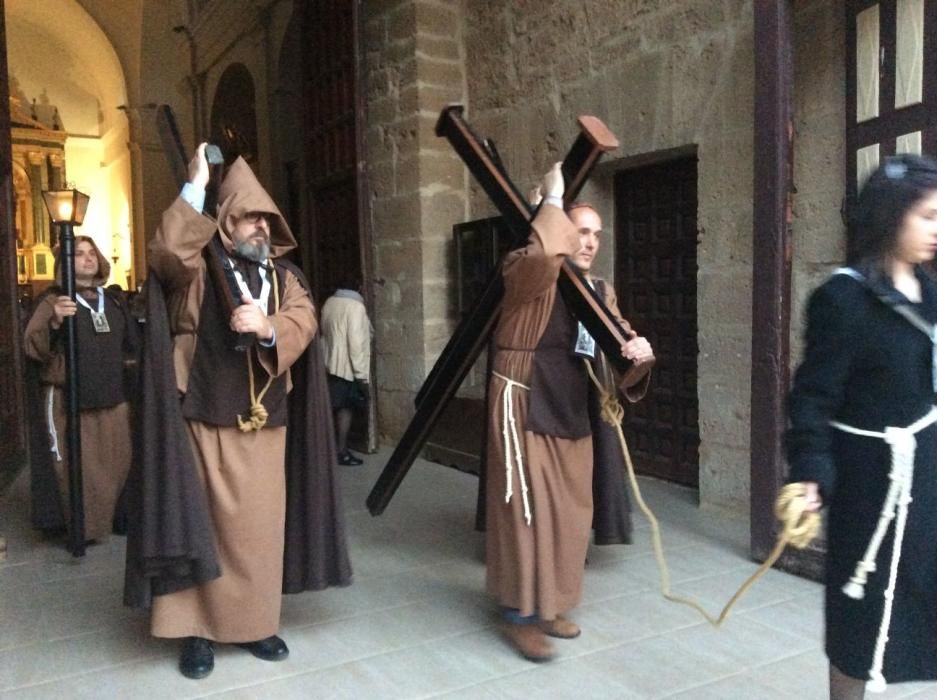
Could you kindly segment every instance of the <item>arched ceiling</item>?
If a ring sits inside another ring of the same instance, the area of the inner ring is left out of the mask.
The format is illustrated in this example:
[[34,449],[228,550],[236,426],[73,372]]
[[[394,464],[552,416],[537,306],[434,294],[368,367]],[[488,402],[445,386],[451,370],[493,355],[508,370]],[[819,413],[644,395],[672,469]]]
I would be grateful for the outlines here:
[[[34,97],[41,106],[44,102],[58,107],[63,126],[70,133],[96,135],[104,134],[121,116],[116,107],[127,102],[127,89],[123,68],[113,45],[99,25],[76,0],[57,0],[53,2],[30,0],[5,0],[7,44],[11,90],[17,96],[25,98],[27,107]],[[131,0],[121,0],[121,8],[137,4]]]

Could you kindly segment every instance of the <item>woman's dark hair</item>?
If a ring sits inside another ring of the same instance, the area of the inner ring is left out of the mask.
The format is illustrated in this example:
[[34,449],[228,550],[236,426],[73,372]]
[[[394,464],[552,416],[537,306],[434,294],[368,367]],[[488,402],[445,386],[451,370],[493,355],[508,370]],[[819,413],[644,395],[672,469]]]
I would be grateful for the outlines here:
[[879,279],[884,273],[884,259],[895,248],[899,231],[906,214],[922,199],[932,192],[937,192],[937,161],[929,157],[904,154],[886,158],[882,165],[874,171],[862,188],[849,221],[847,237],[847,264],[857,269],[871,279]]
[[346,271],[339,272],[335,279],[333,292],[338,289],[345,289],[355,291],[359,291],[362,283],[361,280],[361,275],[356,271]]

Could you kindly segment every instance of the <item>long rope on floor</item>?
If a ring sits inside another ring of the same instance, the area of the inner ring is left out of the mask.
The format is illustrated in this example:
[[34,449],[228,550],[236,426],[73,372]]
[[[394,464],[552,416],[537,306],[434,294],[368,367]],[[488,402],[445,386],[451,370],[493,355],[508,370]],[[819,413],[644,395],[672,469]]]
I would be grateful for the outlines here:
[[643,499],[622,429],[624,410],[614,393],[605,388],[596,376],[589,360],[583,360],[589,375],[599,392],[602,419],[616,429],[626,466],[627,473],[635,500],[651,525],[652,542],[661,580],[661,591],[664,598],[672,602],[689,606],[694,609],[713,626],[720,627],[727,618],[735,604],[778,559],[788,544],[798,549],[805,549],[818,533],[821,522],[819,514],[808,510],[805,487],[800,483],[791,483],[782,488],[775,502],[775,514],[782,527],[775,544],[767,559],[739,588],[722,609],[717,618],[705,610],[700,603],[692,599],[673,594],[670,588],[670,573],[664,553],[659,523],[656,517]]

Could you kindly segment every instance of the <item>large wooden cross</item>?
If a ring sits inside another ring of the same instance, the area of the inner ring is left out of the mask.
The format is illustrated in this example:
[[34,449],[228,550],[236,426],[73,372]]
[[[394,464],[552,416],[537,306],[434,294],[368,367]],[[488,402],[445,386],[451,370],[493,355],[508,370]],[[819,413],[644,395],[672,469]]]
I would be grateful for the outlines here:
[[[492,272],[484,289],[472,309],[456,329],[416,397],[416,412],[367,499],[367,506],[373,516],[383,512],[428,438],[443,410],[454,395],[489,339],[497,319],[504,293],[500,262]],[[536,212],[509,178],[493,144],[476,136],[462,117],[464,110],[461,106],[451,106],[442,111],[436,127],[436,135],[447,138],[500,213],[513,236],[511,250],[525,245],[530,233],[530,223]],[[621,354],[621,346],[631,337],[617,322],[579,270],[567,259],[563,264],[558,282],[559,289],[573,314],[585,326],[612,364],[624,372],[631,364]],[[601,155],[618,148],[618,141],[600,120],[590,115],[578,118],[580,133],[564,159],[562,167],[565,186],[564,200],[567,204],[575,199]]]

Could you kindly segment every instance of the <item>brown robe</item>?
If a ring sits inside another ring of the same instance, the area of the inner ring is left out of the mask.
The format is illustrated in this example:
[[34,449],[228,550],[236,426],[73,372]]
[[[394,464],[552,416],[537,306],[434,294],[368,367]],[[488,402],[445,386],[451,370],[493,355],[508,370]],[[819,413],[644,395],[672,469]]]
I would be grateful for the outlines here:
[[[238,428],[187,420],[188,432],[200,479],[205,489],[221,576],[202,585],[153,598],[151,633],[157,637],[199,636],[222,642],[254,641],[275,634],[279,627],[283,563],[286,492],[284,465],[286,445],[286,427],[267,427],[252,433],[241,433]],[[173,338],[173,361],[179,394],[186,394],[196,347],[196,337],[207,275],[202,250],[217,230],[216,222],[200,214],[179,197],[164,214],[161,225],[150,249],[150,266],[170,291],[169,306]],[[306,348],[317,330],[315,311],[305,288],[292,273],[287,273],[279,311],[269,317],[276,334],[276,345],[270,349],[258,348],[259,361],[269,376],[283,376]],[[266,211],[275,214],[271,223],[271,258],[282,256],[296,244],[276,207],[243,161],[238,160],[228,172],[218,199],[222,202],[219,215],[223,231],[230,231],[237,216],[248,211]],[[258,391],[268,377],[258,377]],[[230,239],[222,235],[226,248],[231,249]]]
[[558,274],[564,258],[580,249],[579,234],[564,212],[548,204],[540,208],[528,246],[509,255],[504,264],[505,297],[494,339],[495,352],[489,390],[491,406],[488,430],[486,489],[487,535],[487,590],[504,607],[518,609],[523,616],[536,615],[548,621],[576,606],[581,599],[584,564],[592,521],[592,438],[565,439],[524,430],[529,401],[526,389],[516,386],[512,390],[512,404],[529,495],[531,522],[526,523],[521,482],[516,456],[511,467],[513,495],[505,504],[507,486],[503,399],[507,384],[502,376],[529,387],[531,383],[534,353],[547,326],[556,299]]
[[[118,399],[114,404],[81,409],[79,413],[85,538],[103,543],[110,535],[116,507],[130,468],[132,453],[129,402]],[[54,338],[55,333],[50,326],[57,294],[54,290],[39,301],[25,331],[24,345],[27,356],[38,363],[40,387],[38,398],[43,422],[48,435],[55,431],[58,452],[51,457],[58,489],[58,506],[66,524],[70,521],[65,402],[65,360],[63,350]],[[122,328],[123,337],[115,340],[120,351],[108,352],[101,347],[89,347],[79,344],[79,354],[94,356],[96,363],[107,365],[106,375],[123,377],[124,352],[131,352],[135,346],[135,333],[128,314],[120,324],[114,315],[124,312],[112,298],[106,297],[106,309],[114,332]],[[90,237],[78,236],[77,241],[90,241],[98,258],[99,274],[91,283],[96,287],[104,284],[109,274],[109,265]],[[106,393],[123,398],[123,388],[114,387]],[[45,450],[52,448],[51,437],[38,448]],[[33,501],[42,500],[48,502],[48,494],[39,494]],[[38,457],[31,465],[33,469],[42,468]],[[79,306],[78,314],[89,313]],[[89,294],[89,303],[96,303]]]

